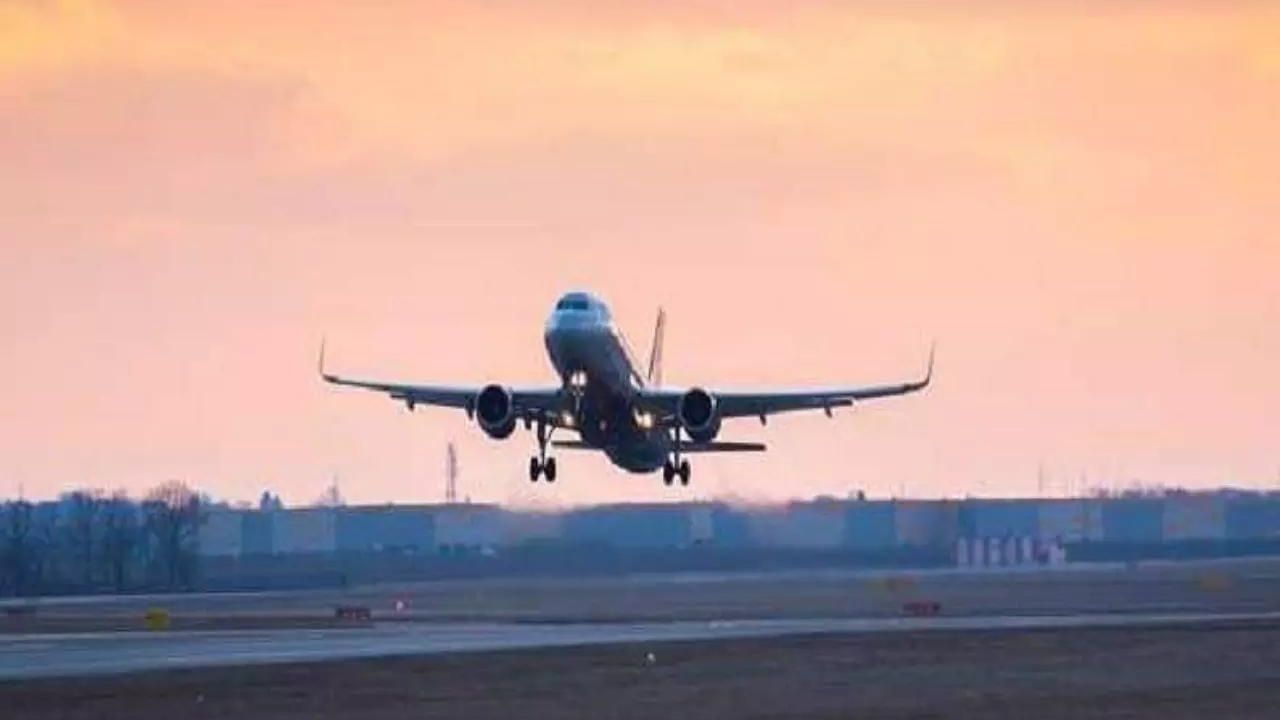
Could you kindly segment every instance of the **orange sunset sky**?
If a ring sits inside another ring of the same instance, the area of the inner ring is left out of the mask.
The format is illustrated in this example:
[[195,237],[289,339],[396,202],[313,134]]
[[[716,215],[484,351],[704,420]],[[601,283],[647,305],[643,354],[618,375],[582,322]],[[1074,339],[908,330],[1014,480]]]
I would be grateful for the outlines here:
[[[459,444],[463,492],[475,499],[534,505],[703,497],[782,498],[864,489],[875,497],[1034,494],[1041,463],[1050,494],[1093,484],[1280,487],[1280,4],[1268,2],[633,2],[0,2],[0,495],[48,497],[82,484],[139,491],[176,476],[226,499],[250,499],[269,486],[290,502],[311,502],[336,473],[350,502],[438,500],[447,439]],[[527,482],[530,434],[490,442],[456,410],[407,412],[381,396],[323,387],[313,374],[317,342],[327,334],[333,369],[400,380],[549,382],[541,326],[557,295],[582,286],[606,297],[634,346],[646,348],[657,303],[669,311],[666,378],[673,383],[736,387],[891,381],[920,373],[932,338],[939,346],[936,385],[923,395],[866,404],[828,420],[820,414],[728,423],[722,438],[769,441],[767,455],[698,459],[690,489],[665,489],[657,476],[628,476],[596,455],[562,453],[556,486]]]

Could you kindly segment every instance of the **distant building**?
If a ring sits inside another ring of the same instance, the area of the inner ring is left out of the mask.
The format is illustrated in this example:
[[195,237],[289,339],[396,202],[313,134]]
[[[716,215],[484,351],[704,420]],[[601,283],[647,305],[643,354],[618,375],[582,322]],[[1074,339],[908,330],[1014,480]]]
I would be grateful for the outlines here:
[[435,545],[439,548],[462,549],[476,549],[491,548],[499,545],[503,542],[506,513],[495,505],[459,504],[454,503],[435,507],[433,511],[435,526]]
[[750,515],[751,533],[758,546],[801,549],[838,548],[843,545],[845,538],[847,504],[839,501],[824,500],[815,502],[793,503],[778,508],[760,509]]
[[563,521],[564,540],[571,542],[606,545],[621,548],[672,548],[690,546],[692,537],[689,512],[686,506],[674,504],[636,504],[632,505],[608,505],[570,511]]
[[274,514],[272,525],[272,550],[277,554],[333,553],[337,548],[337,512],[330,508],[300,508]]
[[[653,549],[704,546],[720,548],[843,549],[879,552],[896,548],[938,549],[946,553],[966,539],[965,560],[974,565],[1022,562],[1043,547],[1070,547],[1077,543],[1149,544],[1220,539],[1258,541],[1280,538],[1280,495],[1213,493],[1172,493],[1166,496],[1098,498],[939,501],[927,500],[869,501],[825,499],[770,507],[741,507],[719,503],[615,504],[553,512],[509,510],[493,505],[462,504],[284,508],[277,497],[265,492],[261,504],[270,510],[246,510],[219,506],[210,508],[200,534],[201,553],[209,557],[364,552],[433,553],[518,546],[525,543],[553,541],[568,546],[604,546],[622,549]],[[43,503],[38,508],[55,525],[63,513],[59,503]]]
[[400,552],[419,553],[431,551],[435,547],[437,531],[434,517],[426,506],[382,506],[343,507],[336,510],[336,543],[339,550],[346,552],[361,552],[395,550]]
[[204,520],[198,531],[198,546],[200,555],[211,557],[237,557],[245,553],[244,544],[245,534],[243,530],[245,511],[231,509],[224,507],[216,507],[206,512]]

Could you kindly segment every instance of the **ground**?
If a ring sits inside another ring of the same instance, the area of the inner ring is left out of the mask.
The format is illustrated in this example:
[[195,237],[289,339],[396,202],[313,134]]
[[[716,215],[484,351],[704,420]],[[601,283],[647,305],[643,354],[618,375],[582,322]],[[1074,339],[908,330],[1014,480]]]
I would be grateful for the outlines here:
[[[173,630],[152,637],[172,644],[174,657],[201,655],[183,630],[249,629],[255,633],[319,633],[347,639],[404,627],[435,637],[461,620],[508,624],[513,634],[533,623],[557,633],[573,631],[571,624],[725,620],[735,618],[878,618],[890,631],[763,638],[673,641],[140,672],[115,675],[0,681],[0,718],[152,718],[321,719],[396,720],[403,718],[926,718],[1153,718],[1280,718],[1280,559],[1250,561],[1088,567],[1049,571],[953,573],[932,572],[864,573],[842,571],[454,581],[291,593],[69,599],[22,604],[0,626],[1,661],[20,667],[38,645],[46,655],[69,642],[70,652],[125,651],[120,636],[99,633],[141,629],[145,610],[162,606],[173,615]],[[1099,615],[1125,618],[1126,626],[1059,629],[905,629],[899,620],[905,602],[937,601],[944,617],[994,618]],[[337,605],[369,606],[373,620],[346,625],[332,619]],[[1190,620],[1193,613],[1240,614],[1237,620]],[[1185,614],[1176,624],[1152,624],[1143,618]],[[77,650],[80,637],[97,638]]]
[[1072,566],[1066,569],[961,572],[817,570],[751,573],[687,573],[578,578],[500,578],[373,585],[343,589],[235,594],[193,594],[40,600],[35,616],[0,617],[0,633],[140,628],[146,609],[161,606],[171,611],[176,629],[330,625],[336,605],[370,607],[376,619],[439,621],[619,621],[861,617],[891,617],[900,614],[904,602],[927,599],[941,602],[945,615],[1060,615],[1093,613],[1246,612],[1280,610],[1280,557],[1230,561]]
[[24,719],[128,717],[133,719],[268,718],[355,718],[373,720],[443,717],[684,718],[1131,718],[1274,718],[1280,705],[1280,622],[1239,622],[1117,629],[887,633],[705,642],[684,642],[182,671],[0,684],[0,704]]

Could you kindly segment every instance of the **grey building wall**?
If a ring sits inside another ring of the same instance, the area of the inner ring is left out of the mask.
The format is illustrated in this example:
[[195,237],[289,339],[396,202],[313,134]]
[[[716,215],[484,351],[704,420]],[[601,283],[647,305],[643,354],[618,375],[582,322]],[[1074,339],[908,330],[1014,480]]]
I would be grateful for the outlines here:
[[1164,498],[1164,509],[1162,535],[1164,540],[1184,540],[1223,539],[1226,535],[1226,502],[1221,496],[1205,494],[1190,494],[1186,495],[1172,495]]
[[497,506],[482,505],[456,504],[435,507],[434,511],[435,521],[435,542],[437,546],[466,547],[470,548],[493,547],[502,542],[504,513]]
[[697,504],[689,507],[690,539],[691,543],[700,545],[711,544],[714,540],[714,529],[712,521],[713,506],[706,504]]
[[[1071,543],[1086,540],[1147,543],[1215,538],[1252,539],[1280,537],[1280,496],[1176,495],[1160,498],[928,501],[816,501],[762,509],[703,503],[600,506],[564,512],[509,511],[486,505],[307,508],[274,511],[211,509],[200,532],[201,553],[215,556],[402,549],[426,552],[446,544],[472,547],[509,546],[532,539],[560,539],[570,542],[604,543],[623,548],[683,547],[704,542],[723,547],[831,548],[885,549],[897,546],[952,546],[957,538],[1026,537]],[[58,504],[41,505],[40,513],[58,513]]]
[[943,501],[897,501],[894,508],[895,539],[898,545],[921,547],[952,547],[958,535],[959,512],[956,504]]
[[681,505],[613,505],[572,511],[564,517],[563,526],[566,540],[572,542],[599,543],[626,548],[685,547],[691,543],[690,521],[687,508]]
[[1231,498],[1226,501],[1224,522],[1226,535],[1233,539],[1256,539],[1280,537],[1280,496],[1248,496]]
[[416,506],[366,506],[340,508],[336,510],[335,542],[338,549],[350,552],[382,551],[395,549],[404,551],[425,552],[435,549],[435,520],[429,510]]
[[245,555],[267,555],[274,554],[274,520],[275,512],[264,512],[255,510],[246,512],[241,515],[241,553]]
[[1078,542],[1084,540],[1101,540],[1103,535],[1101,502],[1087,499],[1074,498],[1070,499],[1047,499],[1038,502],[1038,529],[1035,537],[1047,541]]
[[198,532],[199,554],[210,557],[227,556],[235,557],[241,555],[243,540],[243,511],[226,508],[215,508],[208,511]]
[[962,536],[973,537],[1036,536],[1040,526],[1040,515],[1039,500],[965,500],[959,510],[959,531]]
[[749,515],[746,511],[729,506],[715,506],[711,512],[711,521],[712,541],[715,545],[723,547],[747,547],[755,545],[756,541],[752,534]]
[[336,521],[337,513],[332,508],[300,508],[273,513],[272,534],[273,551],[277,554],[325,553],[337,550],[336,535]]
[[810,503],[792,503],[783,508],[752,512],[749,516],[752,535],[758,544],[769,547],[794,548],[838,548],[844,543],[845,507],[843,503],[819,501]]
[[845,505],[842,543],[847,547],[862,549],[877,549],[893,547],[897,541],[896,503],[889,501],[858,501]]
[[557,512],[529,511],[512,511],[506,513],[502,521],[500,544],[510,546],[519,545],[524,543],[560,539],[564,534],[562,514]]
[[1103,531],[1103,539],[1109,542],[1150,543],[1160,542],[1163,538],[1164,514],[1164,499],[1141,499],[1113,498],[1105,502],[1102,509]]

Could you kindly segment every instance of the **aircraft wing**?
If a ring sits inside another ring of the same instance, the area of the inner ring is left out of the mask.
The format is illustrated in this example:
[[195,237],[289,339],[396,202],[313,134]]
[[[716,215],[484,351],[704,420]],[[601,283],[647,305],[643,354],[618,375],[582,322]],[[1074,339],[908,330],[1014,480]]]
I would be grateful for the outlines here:
[[[470,413],[483,386],[445,385],[401,383],[351,378],[327,372],[324,366],[324,350],[322,345],[319,362],[319,372],[322,379],[327,383],[385,393],[393,399],[404,402],[411,410],[418,405],[466,409]],[[533,388],[510,388],[515,415],[524,418],[543,417],[554,424],[559,420],[559,411],[564,405],[561,388],[556,386]]]
[[[721,392],[708,388],[708,392],[715,398],[717,413],[723,418],[756,416],[764,419],[767,415],[806,410],[822,410],[830,414],[831,409],[849,406],[858,401],[908,394],[922,390],[932,382],[934,353],[931,349],[926,372],[923,377],[907,382],[838,388],[825,388],[805,390]],[[642,402],[658,411],[665,420],[673,421],[683,390],[663,389],[641,391]]]

